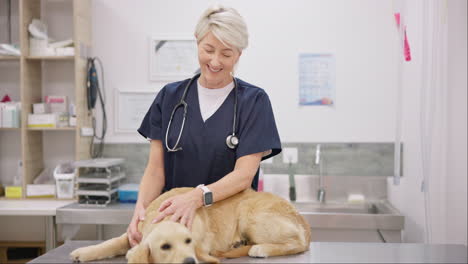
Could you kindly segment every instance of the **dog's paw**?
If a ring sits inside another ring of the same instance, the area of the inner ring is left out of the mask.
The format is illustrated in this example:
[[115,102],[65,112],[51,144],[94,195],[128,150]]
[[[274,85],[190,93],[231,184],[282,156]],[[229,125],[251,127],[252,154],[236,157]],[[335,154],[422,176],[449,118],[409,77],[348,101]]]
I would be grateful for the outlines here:
[[253,246],[252,246],[248,253],[248,254],[250,257],[261,258],[265,258],[269,256],[262,245],[255,245]]
[[93,255],[90,249],[86,247],[82,247],[84,248],[79,248],[75,250],[70,253],[70,258],[75,262],[84,262],[92,260],[94,260]]

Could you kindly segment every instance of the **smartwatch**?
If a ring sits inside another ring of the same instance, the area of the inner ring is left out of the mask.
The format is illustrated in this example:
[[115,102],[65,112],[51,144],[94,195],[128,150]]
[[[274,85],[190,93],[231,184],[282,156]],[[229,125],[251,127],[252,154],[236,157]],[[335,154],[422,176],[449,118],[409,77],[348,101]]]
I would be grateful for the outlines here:
[[205,207],[211,206],[213,203],[213,194],[210,189],[203,184],[201,184],[196,187],[202,190],[203,192],[203,203]]

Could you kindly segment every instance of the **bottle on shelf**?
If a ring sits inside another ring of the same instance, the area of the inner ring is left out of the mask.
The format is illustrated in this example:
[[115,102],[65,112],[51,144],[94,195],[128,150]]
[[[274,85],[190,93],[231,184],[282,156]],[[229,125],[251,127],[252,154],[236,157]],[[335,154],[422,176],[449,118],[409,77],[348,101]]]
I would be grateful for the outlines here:
[[16,186],[22,186],[23,172],[23,164],[22,160],[19,160],[17,166],[17,172],[13,180],[13,185]]

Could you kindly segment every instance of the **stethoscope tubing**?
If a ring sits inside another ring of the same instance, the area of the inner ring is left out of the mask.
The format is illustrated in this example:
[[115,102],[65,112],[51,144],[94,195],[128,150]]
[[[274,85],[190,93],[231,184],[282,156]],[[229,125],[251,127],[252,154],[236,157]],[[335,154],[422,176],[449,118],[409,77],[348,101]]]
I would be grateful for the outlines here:
[[[184,128],[187,112],[188,103],[185,101],[189,87],[193,82],[196,79],[200,76],[200,72],[190,79],[189,83],[186,86],[180,101],[175,106],[171,114],[166,132],[165,139],[165,144],[168,152],[176,152],[183,149],[182,147],[178,147]],[[183,107],[184,109],[182,124],[178,137],[174,146],[171,148],[168,143],[168,138],[169,132],[172,122],[174,116],[176,111],[179,107]],[[238,140],[235,133],[236,131],[237,109],[238,98],[237,87],[238,89],[237,81],[235,77],[233,77],[235,93],[234,110],[233,117],[232,134],[226,139],[226,143],[229,148],[235,149],[238,143]]]

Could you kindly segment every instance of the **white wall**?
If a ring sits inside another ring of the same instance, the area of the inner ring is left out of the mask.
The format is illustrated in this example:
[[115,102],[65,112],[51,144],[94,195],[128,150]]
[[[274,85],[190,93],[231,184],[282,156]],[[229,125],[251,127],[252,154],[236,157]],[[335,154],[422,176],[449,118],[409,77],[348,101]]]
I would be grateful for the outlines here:
[[[388,142],[394,139],[396,65],[395,48],[397,34],[390,1],[359,0],[349,1],[219,1],[235,8],[243,15],[248,25],[250,36],[250,45],[243,53],[238,70],[238,76],[265,89],[270,94],[281,138],[285,142]],[[190,37],[200,15],[213,1],[139,1],[137,5],[130,1],[116,0],[112,1],[93,1],[93,54],[101,59],[105,66],[108,112],[114,113],[113,97],[116,90],[149,90],[157,92],[163,84],[148,81],[148,37],[168,34],[184,34]],[[336,107],[298,107],[298,56],[300,52],[320,53],[330,52],[336,55]],[[115,115],[110,114],[107,142],[144,142],[137,133],[121,134],[114,132]]]
[[[430,169],[429,215],[432,234],[432,243],[446,243],[467,244],[467,138],[467,82],[466,78],[467,66],[467,2],[463,0],[447,1],[448,36],[446,35],[448,51],[448,68],[442,70],[448,73],[446,84],[442,84],[442,90],[434,105],[434,134],[432,140],[432,157],[429,163]],[[402,134],[404,147],[403,176],[400,186],[392,186],[392,179],[388,180],[389,186],[388,193],[390,200],[405,216],[405,232],[404,242],[424,242],[425,218],[424,195],[421,191],[422,174],[421,151],[420,109],[421,97],[420,89],[421,85],[422,45],[422,19],[423,1],[406,1],[408,35],[411,45],[413,61],[403,64],[404,77],[403,98],[403,119]]]
[[448,75],[448,99],[449,103],[448,108],[447,161],[447,181],[446,190],[447,196],[446,200],[447,212],[447,241],[453,243],[462,243],[467,245],[467,179],[468,175],[467,164],[467,122],[468,118],[467,109],[467,89],[468,85],[467,80],[467,45],[467,1],[463,0],[449,1],[449,15],[448,19],[449,25],[449,54],[448,58],[449,62]]

